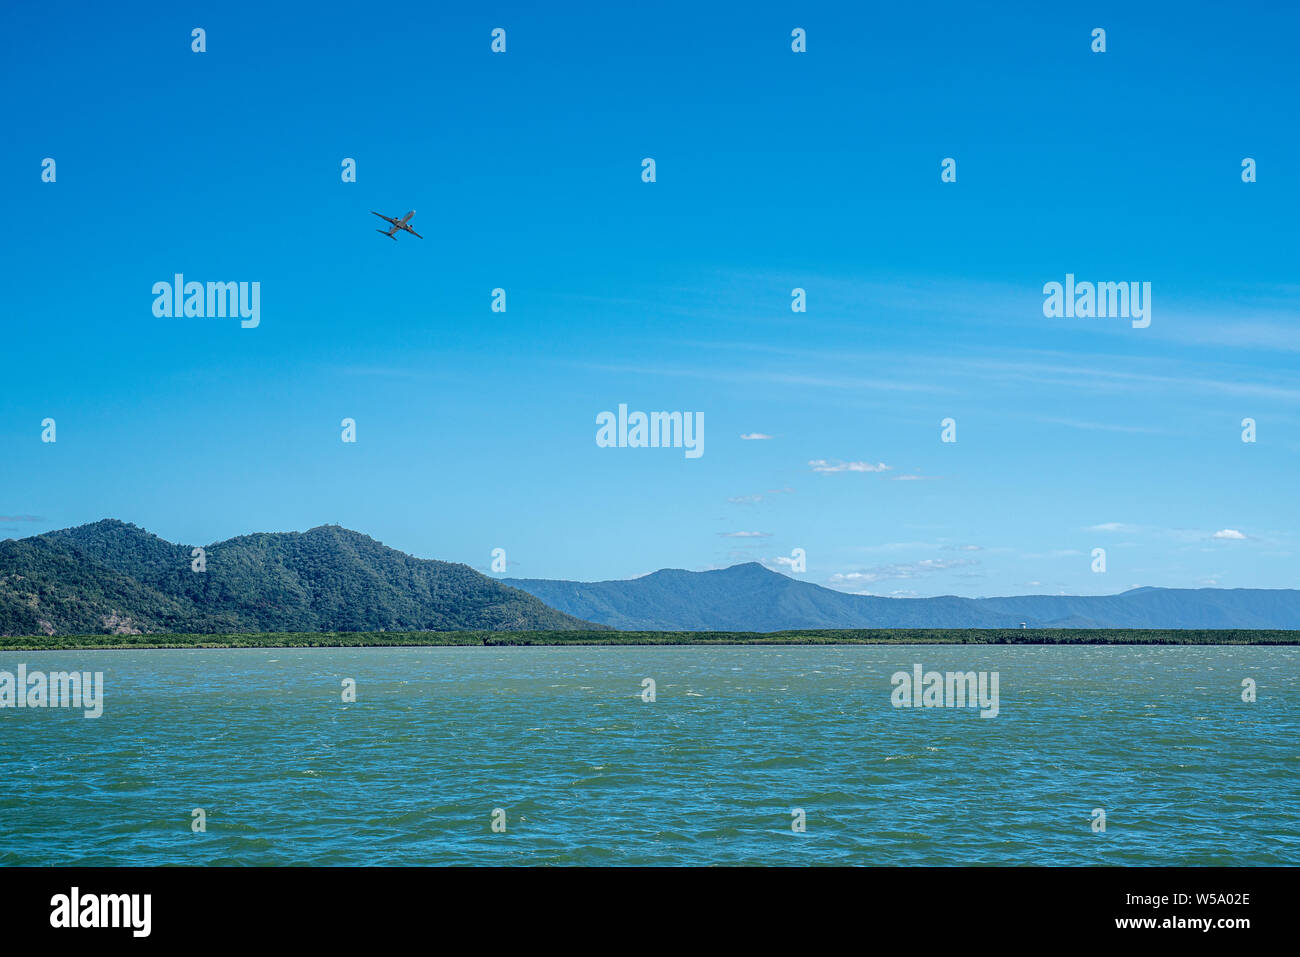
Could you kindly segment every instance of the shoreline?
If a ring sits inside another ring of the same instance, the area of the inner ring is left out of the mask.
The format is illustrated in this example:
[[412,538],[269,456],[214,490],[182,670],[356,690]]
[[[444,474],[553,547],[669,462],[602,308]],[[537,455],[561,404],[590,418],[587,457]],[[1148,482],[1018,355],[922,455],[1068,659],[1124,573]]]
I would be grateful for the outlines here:
[[1194,629],[848,629],[840,630],[795,630],[766,633],[748,632],[562,631],[526,632],[338,632],[202,634],[31,636],[0,637],[0,653],[45,651],[300,648],[489,647],[764,646],[875,645],[997,645],[1300,646],[1300,630]]

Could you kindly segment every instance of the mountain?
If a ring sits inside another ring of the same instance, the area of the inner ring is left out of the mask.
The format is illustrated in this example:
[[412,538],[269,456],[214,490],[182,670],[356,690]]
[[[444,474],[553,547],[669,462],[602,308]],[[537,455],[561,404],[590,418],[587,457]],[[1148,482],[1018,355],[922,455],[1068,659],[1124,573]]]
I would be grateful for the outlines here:
[[958,598],[926,599],[934,604],[899,604],[904,600],[851,595],[796,580],[771,571],[754,562],[720,570],[701,572],[662,570],[634,580],[587,583],[510,578],[503,581],[567,612],[623,630],[682,630],[773,631],[806,628],[937,627],[936,618],[968,621],[959,627],[1006,627],[1009,616],[965,611],[969,600]]
[[488,630],[501,631],[598,629],[602,627],[556,611],[534,597],[459,564],[419,559],[385,546],[368,536],[336,526],[321,526],[302,533],[258,533],[205,546],[206,571],[192,571],[191,546],[173,544],[129,523],[105,521],[0,544],[0,635],[191,632],[214,633],[274,631]]
[[1190,589],[1138,588],[1113,596],[1031,596],[973,599],[952,596],[906,599],[851,595],[789,578],[754,562],[711,571],[662,570],[637,579],[591,583],[511,578],[502,581],[533,595],[552,607],[584,619],[626,630],[681,630],[770,631],[827,628],[1016,628],[1022,621],[1031,627],[1081,628],[1242,629],[1300,629],[1300,589]]
[[0,636],[40,634],[302,632],[320,631],[583,630],[596,629],[765,632],[804,629],[901,628],[1016,628],[1022,622],[1034,628],[1300,629],[1300,590],[1139,588],[1112,596],[1030,596],[976,599],[953,597],[896,599],[846,594],[779,574],[753,562],[704,573],[665,569],[634,580],[594,582],[491,579],[464,565],[419,559],[387,547],[365,535],[336,526],[321,526],[302,533],[254,533],[205,546],[206,571],[192,571],[191,546],[170,543],[132,524],[109,520],[23,539],[0,541]]

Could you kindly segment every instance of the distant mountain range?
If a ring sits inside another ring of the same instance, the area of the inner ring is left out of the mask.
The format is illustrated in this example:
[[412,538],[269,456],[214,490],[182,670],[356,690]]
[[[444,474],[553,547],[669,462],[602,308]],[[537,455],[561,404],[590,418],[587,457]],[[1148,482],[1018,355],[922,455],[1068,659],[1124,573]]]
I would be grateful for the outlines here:
[[1112,596],[1031,596],[974,599],[949,596],[907,599],[851,595],[790,578],[752,562],[713,571],[662,570],[637,579],[589,583],[532,579],[503,579],[504,583],[534,595],[548,605],[576,617],[625,630],[665,630],[770,631],[828,628],[1016,628],[1023,622],[1034,628],[1270,629],[1300,629],[1300,589],[1176,589],[1143,587]]
[[300,532],[252,534],[205,546],[205,571],[192,570],[192,546],[173,544],[129,523],[108,520],[18,540],[0,541],[0,636],[31,635],[366,631],[426,631],[639,630],[763,632],[806,629],[929,628],[1073,628],[1198,629],[1300,629],[1300,590],[1138,588],[1118,595],[1090,597],[1039,596],[975,599],[952,597],[900,599],[847,594],[791,578],[752,562],[706,573],[664,569],[638,579],[589,583],[530,579],[492,579],[463,564],[418,559],[336,525]]
[[537,599],[463,565],[418,559],[390,548],[362,534],[335,526],[322,526],[305,532],[252,534],[205,546],[205,571],[192,570],[191,546],[172,544],[135,526],[112,519],[24,539],[0,541],[0,636],[123,633],[227,633],[275,631],[558,630],[602,628],[551,609]]

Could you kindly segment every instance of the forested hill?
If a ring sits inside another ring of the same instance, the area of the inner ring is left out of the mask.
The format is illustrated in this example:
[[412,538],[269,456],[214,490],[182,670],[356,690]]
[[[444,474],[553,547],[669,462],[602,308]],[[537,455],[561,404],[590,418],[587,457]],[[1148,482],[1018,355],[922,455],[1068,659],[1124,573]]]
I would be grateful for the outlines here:
[[503,584],[461,564],[414,558],[359,533],[336,526],[321,526],[302,533],[258,533],[204,546],[206,570],[193,571],[190,545],[172,544],[134,525],[115,520],[104,521],[23,539],[0,541],[0,635],[194,632],[198,633],[350,631],[553,630],[603,628],[555,610],[529,594]]

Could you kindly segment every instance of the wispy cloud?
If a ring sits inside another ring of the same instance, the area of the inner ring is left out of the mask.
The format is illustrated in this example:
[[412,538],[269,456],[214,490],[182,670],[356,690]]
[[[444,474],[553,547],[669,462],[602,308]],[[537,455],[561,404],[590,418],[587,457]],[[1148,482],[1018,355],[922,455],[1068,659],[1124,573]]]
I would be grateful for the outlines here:
[[1036,560],[1053,559],[1078,556],[1083,554],[1079,549],[1055,549],[1050,551],[1037,553],[1023,553],[1020,557],[1027,560]]
[[787,494],[793,494],[795,490],[789,487],[777,488],[767,489],[764,494],[754,494],[739,496],[733,496],[728,498],[728,502],[736,504],[756,504],[765,500],[765,496],[771,496]]
[[854,472],[874,473],[887,471],[893,468],[883,463],[872,464],[868,462],[847,462],[823,460],[810,460],[808,464],[814,472],[825,473]]
[[805,386],[810,388],[859,393],[865,391],[893,393],[952,392],[951,388],[941,385],[933,385],[913,380],[890,380],[845,376],[829,376],[818,373],[801,374],[785,371],[729,370],[714,366],[703,367],[634,365],[562,359],[552,361],[558,364],[621,375],[640,375],[699,379],[744,384],[761,384],[785,386]]
[[853,551],[868,552],[880,552],[918,550],[933,550],[938,546],[933,542],[926,541],[922,542],[888,542],[869,545],[859,545],[853,546]]
[[1040,417],[1037,421],[1049,424],[1089,431],[1102,431],[1120,433],[1155,434],[1166,433],[1167,430],[1153,427],[1111,424],[1069,419]]
[[1088,531],[1127,534],[1140,534],[1172,539],[1187,544],[1203,543],[1208,539],[1227,541],[1238,541],[1249,540],[1249,536],[1236,529],[1226,528],[1214,532],[1185,528],[1167,528],[1152,526],[1144,526],[1118,522],[1110,522],[1086,527]]
[[757,432],[740,434],[741,439],[746,441],[769,440],[773,439],[773,435]]
[[[1165,393],[1181,388],[1192,392],[1265,398],[1294,402],[1300,401],[1300,390],[1290,385],[1222,378],[1211,375],[1165,375],[1142,371],[1126,371],[1117,367],[1100,367],[1094,364],[1084,364],[1077,355],[1073,363],[1065,361],[1068,357],[1061,356],[1060,361],[1020,360],[979,360],[960,363],[972,372],[994,372],[1001,378],[1016,378],[1024,382],[1055,386],[1068,385],[1085,388],[1095,392],[1106,391],[1158,390]],[[1113,357],[1098,356],[1092,358],[1115,362]]]
[[978,561],[970,559],[926,559],[909,563],[897,563],[875,566],[853,572],[833,574],[828,581],[833,585],[867,584],[889,580],[912,579],[935,573],[953,569],[978,565]]
[[723,537],[734,538],[755,538],[770,537],[771,533],[755,531],[736,531],[734,532],[719,532],[718,534]]

